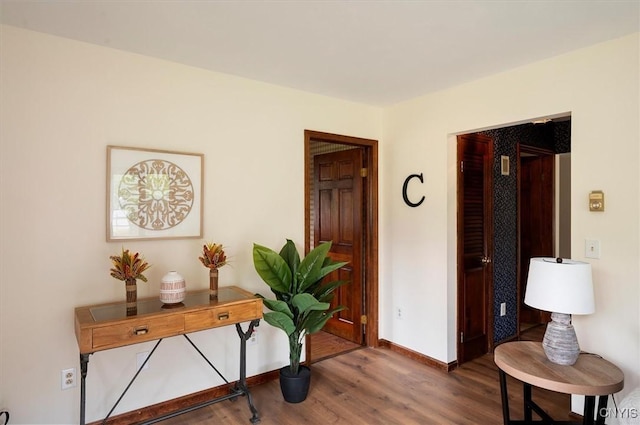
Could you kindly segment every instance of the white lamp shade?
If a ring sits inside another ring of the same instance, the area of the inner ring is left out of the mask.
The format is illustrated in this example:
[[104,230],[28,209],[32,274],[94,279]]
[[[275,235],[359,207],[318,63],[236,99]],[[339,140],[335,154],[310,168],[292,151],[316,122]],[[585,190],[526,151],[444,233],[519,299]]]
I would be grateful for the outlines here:
[[591,265],[588,263],[565,259],[560,263],[554,258],[531,258],[524,302],[530,306],[545,311],[569,314],[590,314],[595,311],[595,307],[592,278]]

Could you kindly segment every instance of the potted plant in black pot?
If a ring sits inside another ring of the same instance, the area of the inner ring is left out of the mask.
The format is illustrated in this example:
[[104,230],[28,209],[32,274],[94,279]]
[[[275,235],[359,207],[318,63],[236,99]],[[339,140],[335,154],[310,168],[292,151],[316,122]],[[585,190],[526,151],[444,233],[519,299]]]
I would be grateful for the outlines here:
[[332,242],[326,242],[319,245],[310,252],[301,260],[294,243],[288,239],[278,254],[269,248],[257,244],[253,245],[253,259],[256,270],[259,275],[271,289],[276,299],[268,299],[258,293],[267,308],[272,311],[264,313],[264,320],[271,325],[283,330],[288,337],[290,353],[289,365],[280,369],[280,383],[284,399],[289,402],[296,403],[305,400],[308,392],[310,380],[310,368],[300,365],[300,360],[303,342],[306,335],[318,332],[335,313],[345,309],[344,305],[331,308],[330,303],[334,295],[335,289],[348,282],[342,281],[322,282],[323,278],[348,263],[333,261],[328,255]]

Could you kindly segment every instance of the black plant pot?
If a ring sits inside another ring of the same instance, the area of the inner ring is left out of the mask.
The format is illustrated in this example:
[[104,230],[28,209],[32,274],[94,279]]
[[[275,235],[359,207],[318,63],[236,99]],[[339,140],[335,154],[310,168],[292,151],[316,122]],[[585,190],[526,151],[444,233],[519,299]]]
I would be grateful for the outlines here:
[[284,367],[280,369],[280,385],[284,400],[290,403],[298,403],[304,401],[306,398],[309,390],[311,374],[309,367],[300,365],[298,375],[292,375],[289,366]]

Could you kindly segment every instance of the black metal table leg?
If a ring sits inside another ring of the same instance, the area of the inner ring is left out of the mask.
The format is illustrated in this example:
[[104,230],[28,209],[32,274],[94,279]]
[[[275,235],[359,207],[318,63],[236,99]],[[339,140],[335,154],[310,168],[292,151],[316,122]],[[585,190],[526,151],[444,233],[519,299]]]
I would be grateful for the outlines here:
[[80,391],[81,395],[80,406],[80,425],[85,425],[85,420],[86,398],[86,379],[88,368],[89,357],[91,353],[84,354],[80,353],[81,378],[81,386]]
[[532,388],[531,384],[523,383],[523,385],[524,417],[525,422],[532,422]]
[[260,420],[257,409],[255,408],[251,394],[248,389],[246,382],[246,341],[252,336],[254,328],[259,325],[259,318],[251,321],[246,332],[243,331],[239,323],[235,326],[240,339],[240,375],[238,383],[236,385],[238,389],[247,396],[249,407],[252,413],[251,423],[258,423]]
[[601,395],[603,396],[599,396],[598,405],[598,409],[596,413],[596,425],[605,425],[606,414],[607,414],[608,395]]
[[501,393],[502,404],[503,414],[503,421],[504,425],[510,425],[510,417],[508,397],[506,377],[506,373],[499,368],[499,373]]
[[594,418],[595,400],[595,396],[585,396],[585,402],[583,414],[583,425],[594,425]]
[[[254,328],[259,325],[259,318],[250,322],[247,332],[243,332],[240,324],[236,324],[236,328],[237,332],[240,337],[240,377],[234,388],[230,394],[206,401],[202,403],[173,412],[142,422],[144,424],[152,424],[191,411],[201,408],[208,405],[226,400],[234,399],[239,395],[246,395],[252,415],[250,419],[253,424],[260,422],[258,412],[253,403],[253,399],[249,391],[246,381],[246,342],[252,336]],[[85,425],[86,393],[86,379],[88,367],[89,354],[80,354],[81,370],[81,392],[80,415],[80,425]],[[106,422],[156,350],[162,340],[161,337],[157,342],[145,360],[140,366],[133,377],[107,415],[102,421],[103,425]],[[229,382],[192,341],[186,334],[182,334],[192,346],[204,359],[215,372],[229,385]]]

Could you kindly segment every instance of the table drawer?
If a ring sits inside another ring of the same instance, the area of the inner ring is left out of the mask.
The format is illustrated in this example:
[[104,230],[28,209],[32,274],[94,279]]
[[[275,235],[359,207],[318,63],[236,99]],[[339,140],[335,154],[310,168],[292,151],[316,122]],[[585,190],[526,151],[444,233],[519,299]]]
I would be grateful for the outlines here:
[[185,315],[185,332],[193,332],[214,327],[218,327],[238,323],[254,320],[262,317],[262,304],[260,298],[249,302],[238,304],[218,307],[204,311],[189,313]]
[[184,332],[184,319],[182,315],[171,315],[169,316],[135,320],[124,324],[94,328],[92,333],[94,349],[103,349],[122,346],[178,335]]

